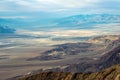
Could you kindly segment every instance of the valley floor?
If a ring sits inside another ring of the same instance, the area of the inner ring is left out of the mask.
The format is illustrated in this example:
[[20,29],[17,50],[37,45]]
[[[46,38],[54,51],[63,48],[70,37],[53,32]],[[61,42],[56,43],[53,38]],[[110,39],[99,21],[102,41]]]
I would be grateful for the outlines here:
[[[66,67],[66,65],[74,64],[75,63],[79,62],[79,58],[81,57],[81,59],[84,55],[85,56],[90,54],[85,54],[75,55],[69,56],[64,59],[52,60],[45,61],[37,60],[30,61],[26,61],[27,59],[32,58],[38,56],[40,56],[42,52],[46,51],[47,50],[54,48],[52,47],[43,47],[39,48],[14,48],[7,50],[0,50],[1,55],[0,56],[1,57],[0,64],[0,80],[3,80],[13,77],[20,75],[26,75],[32,72],[32,71],[36,71],[42,69],[50,69],[58,67],[58,68],[65,67]],[[4,57],[3,59],[1,58]]]
[[[108,53],[108,54],[110,53],[112,55],[109,51],[114,50],[116,50],[116,55],[113,55],[118,59],[119,59],[119,57],[118,55],[120,50],[119,47],[117,49],[112,49],[117,46],[120,42],[120,36],[106,36],[108,37],[101,36],[103,37],[98,37],[88,40],[89,43],[73,43],[63,44],[56,47],[54,46],[36,47],[24,47],[5,49],[1,49],[0,52],[0,80],[5,80],[9,78],[16,77],[14,76],[19,76],[28,75],[32,73],[37,72],[42,69],[45,70],[49,69],[58,68],[60,69],[68,67],[67,69],[70,70],[72,70],[68,68],[73,68],[77,70],[76,66],[81,66],[81,62],[84,65],[83,63],[89,63],[94,64],[94,60],[95,61],[99,60],[100,57]],[[89,70],[90,70],[95,67],[89,67],[88,71]],[[59,56],[62,58],[57,58],[55,57]],[[74,53],[79,53],[77,54],[73,54]],[[112,56],[106,55],[110,57]],[[106,61],[109,59],[105,59]],[[111,52],[113,53],[115,51]],[[116,62],[119,63],[119,62],[120,61]],[[91,43],[93,44],[88,44]],[[70,52],[71,54],[69,54]],[[42,55],[42,59],[41,57]],[[114,59],[113,61],[115,61]],[[29,59],[31,60],[28,60]],[[52,60],[49,60],[50,59]],[[103,60],[104,62],[104,59]],[[70,65],[72,66],[69,66]]]

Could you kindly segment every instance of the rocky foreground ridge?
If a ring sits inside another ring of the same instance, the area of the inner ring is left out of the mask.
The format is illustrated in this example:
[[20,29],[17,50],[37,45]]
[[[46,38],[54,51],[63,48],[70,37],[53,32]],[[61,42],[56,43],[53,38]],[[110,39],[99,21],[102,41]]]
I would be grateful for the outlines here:
[[16,79],[19,80],[120,80],[120,65],[115,65],[117,66],[113,66],[107,69],[100,72],[90,73],[71,73],[67,72],[69,73],[65,72],[53,72],[39,73],[34,75],[28,76],[22,78]]

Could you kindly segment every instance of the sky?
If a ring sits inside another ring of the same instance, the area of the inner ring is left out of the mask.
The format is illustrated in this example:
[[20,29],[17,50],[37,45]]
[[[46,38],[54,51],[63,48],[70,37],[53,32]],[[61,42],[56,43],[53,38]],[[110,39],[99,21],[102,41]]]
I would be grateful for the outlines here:
[[78,14],[95,14],[104,13],[115,14],[119,14],[120,12],[120,0],[0,0],[0,17],[9,18],[20,18],[35,17],[41,15],[45,17],[45,16],[50,17],[57,17],[73,15]]

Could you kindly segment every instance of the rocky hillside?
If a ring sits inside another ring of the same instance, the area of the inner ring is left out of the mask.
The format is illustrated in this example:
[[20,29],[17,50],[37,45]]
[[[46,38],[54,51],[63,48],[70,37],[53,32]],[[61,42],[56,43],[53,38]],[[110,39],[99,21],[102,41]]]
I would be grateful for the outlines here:
[[118,66],[114,66],[105,70],[101,72],[91,73],[85,73],[87,74],[83,73],[85,74],[81,73],[74,73],[76,74],[72,73],[58,72],[51,72],[41,73],[29,76],[27,76],[16,80],[120,80],[120,65],[116,65]]
[[90,51],[91,50],[87,49],[93,45],[89,43],[71,43],[67,44],[63,44],[55,46],[55,48],[47,51],[43,53],[43,55],[42,56],[38,56],[34,58],[28,59],[29,60],[55,60],[64,58],[66,56],[72,55],[76,55],[81,53],[85,53]]
[[107,47],[113,47],[109,50],[111,51],[109,51],[102,53],[102,57],[101,58],[96,60],[88,61],[82,63],[69,65],[68,67],[61,71],[74,72],[94,72],[103,70],[111,66],[115,65],[120,64],[120,39],[119,39],[117,40],[116,40],[110,43]]
[[90,43],[95,43],[97,44],[100,43],[98,44],[103,43],[106,44],[104,43],[109,43],[120,39],[120,36],[118,35],[103,35],[105,36],[100,36],[92,38],[87,41]]
[[87,62],[77,64],[73,64],[63,70],[63,71],[72,72],[91,72],[100,71],[111,66],[118,64],[120,64],[120,46],[118,46],[114,48],[110,51],[106,53],[104,53],[104,55],[98,60],[94,60],[90,62],[89,61]]
[[74,55],[85,54],[92,53],[89,55],[92,55],[96,53],[101,53],[101,54],[105,52],[106,51],[112,50],[111,49],[115,46],[119,44],[116,44],[120,42],[114,42],[118,40],[119,40],[120,36],[116,35],[110,35],[108,36],[101,36],[89,39],[87,42],[75,43],[65,43],[67,44],[56,45],[55,48],[44,52],[41,56],[38,56],[34,58],[28,59],[29,60],[52,60],[63,59],[68,56],[70,55]]
[[[45,52],[42,56],[39,56],[28,60],[51,60],[62,59],[69,56],[69,55],[74,56],[76,56],[73,58],[78,58],[77,63],[76,60],[73,64],[69,64],[69,61],[67,67],[63,68],[65,69],[55,68],[51,69],[43,70],[43,72],[46,71],[48,72],[51,71],[57,72],[55,71],[74,72],[76,73],[81,72],[94,72],[103,70],[114,65],[120,64],[120,36],[118,35],[112,35],[108,36],[102,36],[93,38],[87,41],[90,43],[72,43],[60,45],[56,48]],[[79,54],[81,54],[85,55],[85,57],[81,57],[81,55]],[[89,54],[87,55],[85,54]]]

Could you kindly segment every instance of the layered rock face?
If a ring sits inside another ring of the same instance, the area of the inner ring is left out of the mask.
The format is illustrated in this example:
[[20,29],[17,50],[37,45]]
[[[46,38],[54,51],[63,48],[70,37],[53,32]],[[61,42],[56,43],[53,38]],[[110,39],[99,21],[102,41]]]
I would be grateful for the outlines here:
[[27,76],[16,80],[120,80],[120,65],[115,65],[117,66],[114,66],[105,70],[101,72],[91,73],[72,73],[58,72],[51,72],[41,73],[29,76]]

